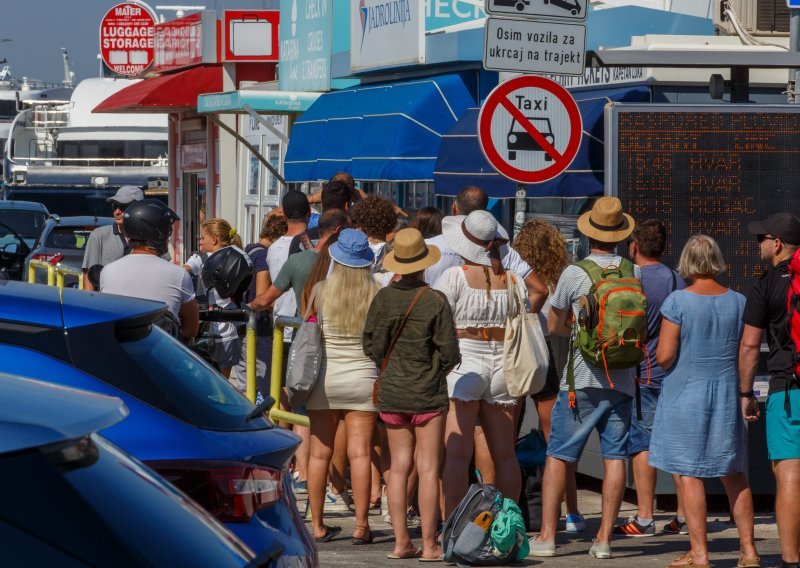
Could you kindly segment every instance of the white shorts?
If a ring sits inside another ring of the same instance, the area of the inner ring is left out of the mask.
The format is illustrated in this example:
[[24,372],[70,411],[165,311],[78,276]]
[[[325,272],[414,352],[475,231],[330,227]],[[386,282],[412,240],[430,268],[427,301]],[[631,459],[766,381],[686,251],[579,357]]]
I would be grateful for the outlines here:
[[222,368],[232,368],[237,364],[240,358],[241,350],[241,341],[238,336],[234,338],[226,340],[215,340],[213,351],[210,355],[212,360],[218,364]]
[[459,339],[459,345],[462,361],[458,367],[449,373],[447,377],[448,395],[450,399],[464,401],[472,401],[481,400],[493,404],[515,404],[517,399],[509,395],[506,385],[503,369],[503,341],[488,341],[464,339]]

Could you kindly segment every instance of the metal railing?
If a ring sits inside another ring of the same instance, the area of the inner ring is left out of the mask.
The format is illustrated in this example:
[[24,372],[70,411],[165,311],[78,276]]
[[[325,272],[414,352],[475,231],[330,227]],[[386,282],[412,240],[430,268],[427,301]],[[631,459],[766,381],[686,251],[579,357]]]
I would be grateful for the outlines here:
[[56,286],[61,289],[64,288],[64,276],[67,275],[77,277],[79,290],[84,288],[83,275],[82,270],[66,266],[59,265],[54,265],[48,262],[40,260],[30,260],[28,270],[28,283],[36,283],[36,268],[47,270],[47,280],[46,284],[49,286]]
[[[274,323],[274,327],[270,382],[270,396],[276,401],[274,406],[270,409],[269,417],[274,422],[282,421],[302,426],[309,427],[309,417],[279,409],[280,405],[282,386],[282,377],[284,341],[284,327],[298,328],[302,322],[302,318],[294,317],[279,316]],[[252,350],[250,340],[251,326],[248,322],[247,351],[247,392],[249,397],[252,389],[251,401],[255,401],[255,342],[255,322],[254,315],[250,315],[253,322],[252,331]]]

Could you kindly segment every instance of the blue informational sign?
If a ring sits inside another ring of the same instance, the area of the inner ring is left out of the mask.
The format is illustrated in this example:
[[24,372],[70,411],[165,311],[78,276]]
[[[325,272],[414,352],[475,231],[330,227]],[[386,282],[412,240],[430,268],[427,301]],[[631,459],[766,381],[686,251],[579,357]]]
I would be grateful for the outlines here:
[[331,43],[332,21],[332,0],[282,0],[279,31],[280,43],[279,87],[281,91],[329,91],[331,83]]
[[426,31],[430,31],[475,20],[485,16],[484,10],[477,6],[458,0],[425,0]]
[[790,8],[800,9],[800,0],[787,0],[787,6]]

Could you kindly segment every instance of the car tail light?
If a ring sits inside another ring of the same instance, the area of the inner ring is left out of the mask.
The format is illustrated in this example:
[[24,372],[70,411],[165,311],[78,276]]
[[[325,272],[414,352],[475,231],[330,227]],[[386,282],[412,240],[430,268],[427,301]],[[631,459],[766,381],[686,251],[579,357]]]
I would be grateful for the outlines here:
[[53,265],[57,265],[60,261],[64,259],[64,255],[59,253],[54,254],[36,254],[32,256],[32,259],[35,260],[47,262]]
[[222,522],[247,522],[258,511],[273,505],[280,500],[281,472],[275,469],[237,462],[187,461],[171,461],[147,462],[150,466],[177,487],[186,493]]

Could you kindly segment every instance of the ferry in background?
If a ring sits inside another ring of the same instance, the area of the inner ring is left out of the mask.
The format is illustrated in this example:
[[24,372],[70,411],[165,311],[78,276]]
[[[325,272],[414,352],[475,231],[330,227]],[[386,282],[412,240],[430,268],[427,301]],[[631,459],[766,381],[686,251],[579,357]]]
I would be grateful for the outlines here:
[[[64,81],[60,84],[40,81],[26,77],[16,78],[12,74],[10,65],[5,65],[5,60],[0,60],[0,156],[4,156],[4,151],[9,135],[11,124],[20,111],[35,101],[67,101],[72,94],[74,73],[70,69],[68,53],[66,49],[62,49],[62,59],[64,66]],[[2,185],[3,175],[3,160],[0,160],[0,185]]]
[[68,100],[30,100],[12,122],[3,158],[5,164],[4,185],[0,194],[3,199],[42,202],[50,212],[62,216],[88,215],[109,216],[109,207],[105,200],[123,185],[135,185],[143,188],[147,196],[167,196],[168,119],[166,114],[93,114],[91,110],[114,93],[139,81],[119,78],[99,77],[83,80],[77,85]]

